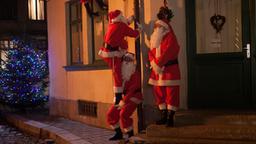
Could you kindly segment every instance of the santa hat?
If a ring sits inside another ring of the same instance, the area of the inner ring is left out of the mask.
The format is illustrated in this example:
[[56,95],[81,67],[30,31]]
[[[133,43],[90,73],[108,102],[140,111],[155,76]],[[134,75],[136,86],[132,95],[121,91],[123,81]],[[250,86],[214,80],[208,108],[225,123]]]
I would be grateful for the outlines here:
[[89,1],[87,0],[80,0],[80,3],[87,3]]
[[109,13],[108,15],[110,23],[113,23],[122,21],[121,17],[122,19],[122,12],[119,10],[115,10],[110,12]]

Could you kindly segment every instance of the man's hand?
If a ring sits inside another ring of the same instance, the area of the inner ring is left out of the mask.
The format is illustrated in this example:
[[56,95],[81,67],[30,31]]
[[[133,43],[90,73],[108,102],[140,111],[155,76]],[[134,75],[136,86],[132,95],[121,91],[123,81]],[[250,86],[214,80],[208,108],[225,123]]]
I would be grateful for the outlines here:
[[125,103],[123,100],[121,100],[118,105],[119,106],[118,109],[122,109],[124,107]]
[[142,25],[137,22],[136,21],[137,29],[137,30],[141,32],[143,29]]
[[130,25],[133,21],[134,23],[135,18],[134,15],[131,16],[127,18],[128,25]]

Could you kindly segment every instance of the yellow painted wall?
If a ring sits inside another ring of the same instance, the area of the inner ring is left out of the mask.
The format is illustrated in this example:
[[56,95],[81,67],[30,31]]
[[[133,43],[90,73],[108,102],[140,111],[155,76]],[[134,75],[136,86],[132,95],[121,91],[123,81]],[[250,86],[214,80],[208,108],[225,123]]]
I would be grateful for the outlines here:
[[68,86],[68,97],[66,98],[73,100],[81,99],[83,100],[87,100],[104,103],[112,103],[113,101],[113,93],[111,71],[109,70],[98,70],[96,71],[78,71],[68,72],[67,80]]
[[66,46],[66,33],[65,6],[65,0],[51,0],[47,2],[47,6],[48,32],[48,50],[49,59],[50,81],[50,97],[53,97],[61,99],[65,99],[67,96],[67,73],[64,69],[63,66],[65,66],[67,61],[66,52],[67,47]]

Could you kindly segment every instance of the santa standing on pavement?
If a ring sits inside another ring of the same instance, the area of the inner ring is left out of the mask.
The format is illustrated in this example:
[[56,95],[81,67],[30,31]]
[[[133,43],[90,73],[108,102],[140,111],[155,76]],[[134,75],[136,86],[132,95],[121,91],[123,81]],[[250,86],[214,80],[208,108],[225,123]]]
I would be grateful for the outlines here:
[[125,38],[128,36],[128,37],[132,37],[136,38],[139,37],[141,27],[138,23],[138,26],[139,29],[135,30],[129,27],[129,24],[135,19],[132,17],[128,18],[124,17],[121,11],[119,10],[113,10],[115,11],[110,11],[108,15],[109,19],[109,23],[107,31],[104,40],[104,45],[100,50],[98,54],[99,54],[112,70],[113,74],[114,84],[113,90],[114,88],[115,97],[114,104],[117,106],[122,98],[124,84],[121,73],[122,58],[126,52],[128,48],[128,43]]
[[109,139],[110,140],[118,140],[123,139],[123,135],[122,131],[120,127],[120,123],[123,130],[124,132],[128,134],[128,138],[129,138],[134,135],[133,128],[133,120],[131,116],[136,109],[138,104],[140,104],[142,101],[141,87],[140,78],[141,78],[140,73],[136,68],[136,64],[134,64],[134,55],[130,53],[126,53],[123,57],[122,66],[122,78],[124,82],[124,96],[118,105],[112,105],[108,111],[107,116],[107,122],[115,131],[116,132],[114,136]]
[[161,7],[157,15],[158,19],[155,23],[154,31],[151,36],[150,45],[150,50],[148,54],[150,63],[152,70],[148,83],[153,86],[153,90],[157,105],[161,113],[161,118],[155,124],[164,124],[168,127],[172,127],[174,124],[174,115],[177,110],[179,106],[179,91],[180,75],[180,71],[178,63],[178,56],[180,48],[173,30],[170,24],[171,19],[173,16],[172,10],[165,6],[166,7]]

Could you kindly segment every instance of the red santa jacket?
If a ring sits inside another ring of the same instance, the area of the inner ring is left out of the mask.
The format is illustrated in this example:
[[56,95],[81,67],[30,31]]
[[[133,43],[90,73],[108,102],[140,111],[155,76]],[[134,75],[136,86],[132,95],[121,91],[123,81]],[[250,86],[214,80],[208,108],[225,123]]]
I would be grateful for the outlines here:
[[178,63],[178,56],[180,47],[179,46],[175,35],[172,28],[167,21],[158,20],[156,23],[156,26],[150,40],[151,48],[148,54],[150,63],[152,68],[152,70],[149,81],[149,84],[157,86],[170,86],[179,85],[180,75],[180,71]]
[[119,53],[123,51],[122,50],[126,51],[128,47],[128,44],[126,40],[125,39],[126,36],[131,37],[137,37],[139,36],[139,32],[138,30],[134,30],[127,25],[126,23],[122,22],[117,22],[113,23],[110,23],[108,27],[108,29],[105,36],[105,43],[115,49],[109,50],[106,45],[100,49],[99,54],[101,57],[106,58],[115,57],[115,56],[120,57],[122,56],[122,52],[121,54]]
[[124,89],[124,94],[125,94],[124,98],[124,102],[127,103],[129,101],[131,101],[137,104],[141,103],[143,99],[142,97],[141,90],[141,85],[140,81],[141,75],[140,77],[140,72],[136,70],[131,76],[129,80],[125,82]]

